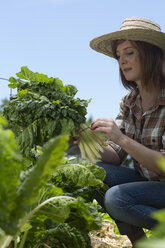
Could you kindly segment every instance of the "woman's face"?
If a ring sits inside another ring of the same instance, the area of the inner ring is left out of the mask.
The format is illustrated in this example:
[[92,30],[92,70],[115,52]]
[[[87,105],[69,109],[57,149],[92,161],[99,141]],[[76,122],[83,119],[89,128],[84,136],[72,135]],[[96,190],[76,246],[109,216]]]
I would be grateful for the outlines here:
[[117,57],[120,68],[126,79],[126,80],[131,81],[133,81],[137,83],[137,85],[142,82],[141,81],[142,73],[141,66],[140,62],[139,53],[132,41],[127,40],[122,42],[117,46],[116,53]]

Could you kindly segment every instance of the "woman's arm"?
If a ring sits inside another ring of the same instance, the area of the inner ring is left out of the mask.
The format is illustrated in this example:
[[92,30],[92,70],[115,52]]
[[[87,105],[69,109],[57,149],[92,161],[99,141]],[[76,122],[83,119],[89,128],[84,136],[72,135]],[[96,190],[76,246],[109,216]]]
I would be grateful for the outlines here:
[[163,155],[161,153],[148,148],[132,139],[122,133],[114,121],[110,118],[105,119],[101,118],[103,119],[98,119],[92,123],[91,128],[94,131],[99,132],[103,132],[108,138],[110,140],[117,144],[141,164],[147,168],[160,175],[163,174],[157,164],[157,160]]
[[111,163],[112,164],[116,165],[120,165],[121,163],[120,159],[116,151],[109,145],[108,145],[104,148],[104,152],[101,154],[101,158],[103,162]]
[[141,164],[147,168],[151,170],[159,175],[163,174],[163,173],[158,166],[157,161],[161,156],[163,156],[160,152],[150,149],[143,145],[139,143],[125,135],[122,135],[120,139],[118,141],[118,145],[119,145],[129,154],[136,160]]

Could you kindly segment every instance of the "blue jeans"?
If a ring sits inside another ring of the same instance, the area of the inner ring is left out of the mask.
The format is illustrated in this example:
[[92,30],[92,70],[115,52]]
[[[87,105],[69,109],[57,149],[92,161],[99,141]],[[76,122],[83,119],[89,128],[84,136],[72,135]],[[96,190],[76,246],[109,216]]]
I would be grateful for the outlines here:
[[120,234],[129,235],[133,232],[135,232],[142,228],[151,229],[158,223],[150,214],[160,209],[165,208],[165,182],[149,181],[142,177],[136,170],[129,168],[125,166],[117,166],[102,162],[98,162],[97,165],[104,168],[106,172],[106,176],[104,182],[110,187],[106,192],[105,196],[102,196],[97,192],[94,193],[94,197],[115,221],[118,227]]

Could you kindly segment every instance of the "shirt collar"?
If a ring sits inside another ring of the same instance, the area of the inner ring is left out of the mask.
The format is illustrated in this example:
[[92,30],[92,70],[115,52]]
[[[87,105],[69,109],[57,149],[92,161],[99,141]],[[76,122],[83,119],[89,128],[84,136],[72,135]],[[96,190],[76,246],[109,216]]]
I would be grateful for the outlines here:
[[[126,104],[129,108],[131,108],[140,103],[141,99],[140,97],[139,90],[137,89],[133,89],[128,96]],[[165,105],[165,85],[160,91],[160,93],[156,101],[156,105],[155,103],[156,106],[162,105]]]

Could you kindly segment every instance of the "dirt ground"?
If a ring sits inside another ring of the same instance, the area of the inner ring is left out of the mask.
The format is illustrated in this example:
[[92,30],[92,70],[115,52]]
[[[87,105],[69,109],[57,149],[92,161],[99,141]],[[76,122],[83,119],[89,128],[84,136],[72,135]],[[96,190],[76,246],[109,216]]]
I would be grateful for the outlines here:
[[91,239],[92,247],[95,248],[132,248],[131,242],[129,240],[126,235],[119,235],[115,234],[113,230],[114,226],[113,223],[107,220],[104,220],[102,224],[102,226],[101,230],[97,231],[92,231],[91,234]]

